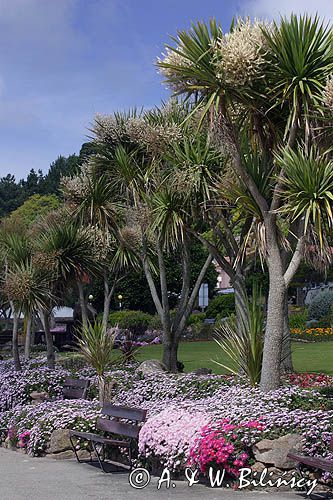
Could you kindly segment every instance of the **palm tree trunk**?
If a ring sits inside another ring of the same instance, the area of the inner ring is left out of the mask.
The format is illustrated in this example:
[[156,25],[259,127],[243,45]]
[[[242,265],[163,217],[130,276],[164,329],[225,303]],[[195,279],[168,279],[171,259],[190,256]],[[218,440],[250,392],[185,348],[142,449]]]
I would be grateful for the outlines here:
[[289,319],[288,296],[287,292],[285,296],[284,309],[284,324],[283,343],[282,348],[281,371],[284,373],[289,373],[293,372],[293,367],[291,343],[291,337],[289,323]]
[[115,278],[112,286],[110,291],[109,281],[108,283],[107,273],[105,271],[104,276],[104,300],[103,315],[102,324],[104,329],[106,330],[107,328],[109,317],[111,300],[114,292],[117,280]]
[[270,275],[270,282],[268,298],[267,317],[265,335],[261,381],[261,389],[265,392],[272,390],[278,389],[280,385],[280,368],[282,352],[282,347],[284,327],[284,303],[286,291],[283,280],[283,275],[277,273],[274,277]]
[[13,322],[12,343],[12,353],[14,362],[14,366],[16,371],[20,371],[22,370],[19,353],[18,340],[18,335],[19,315],[19,311],[17,311],[13,303],[12,302],[11,306],[13,313]]
[[99,375],[101,376],[98,376],[98,382],[99,398],[99,402],[101,406],[103,406],[105,399],[105,391],[106,381],[104,376],[103,375]]
[[50,330],[50,317],[48,312],[44,310],[41,314],[41,317],[44,329],[45,336],[46,340],[47,350],[47,362],[48,368],[53,369],[55,368],[55,355],[52,334]]
[[168,371],[172,373],[177,373],[178,371],[178,365],[177,367],[178,358],[177,353],[178,355],[178,341],[179,340],[175,339],[173,341],[169,342],[165,342],[163,348],[163,356],[162,360],[163,364],[167,367]]
[[235,303],[235,309],[237,326],[239,333],[243,328],[243,326],[247,324],[248,319],[247,302],[247,292],[245,284],[245,278],[243,274],[238,271],[235,275],[233,282],[234,293]]
[[269,288],[267,310],[267,314],[263,358],[263,362],[260,386],[265,393],[271,390],[279,389],[280,384],[280,371],[284,326],[285,300],[287,292],[284,276],[284,268],[280,249],[277,236],[276,219],[275,215],[268,215],[265,221],[267,248],[267,260],[269,275]]
[[26,319],[26,326],[25,345],[25,358],[27,361],[30,357],[31,339],[32,319],[32,314],[30,313],[28,313]]
[[81,312],[82,326],[87,328],[88,324],[88,316],[85,298],[84,294],[84,290],[82,282],[78,281],[77,280],[77,284],[79,293],[79,300]]
[[36,316],[35,318],[35,313],[32,313],[31,330],[31,344],[29,345],[34,346],[35,344],[35,322]]
[[166,332],[164,330],[163,343],[163,354],[162,361],[163,363],[171,373],[177,373],[178,369],[177,365],[178,357],[177,358],[178,350],[179,339],[174,335],[170,334],[170,332],[168,336],[165,335]]

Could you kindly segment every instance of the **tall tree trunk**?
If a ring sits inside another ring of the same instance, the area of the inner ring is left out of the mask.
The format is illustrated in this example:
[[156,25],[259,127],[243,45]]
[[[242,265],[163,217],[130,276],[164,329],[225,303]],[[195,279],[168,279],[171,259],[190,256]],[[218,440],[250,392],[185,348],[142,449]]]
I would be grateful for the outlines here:
[[32,317],[32,314],[30,313],[29,312],[26,316],[26,326],[25,345],[25,352],[24,356],[27,361],[30,357],[31,341]]
[[35,323],[36,317],[34,313],[32,314],[31,331],[31,346],[34,346],[35,344]]
[[77,280],[77,284],[79,293],[79,300],[81,312],[82,326],[87,328],[88,324],[88,316],[85,298],[84,293],[84,288],[82,282],[78,281]]
[[276,214],[267,214],[265,220],[266,239],[267,251],[267,261],[269,276],[269,286],[265,335],[264,343],[263,360],[260,387],[265,392],[272,390],[278,389],[280,385],[280,369],[284,327],[284,319],[286,288],[284,276],[284,268],[283,261],[279,246],[277,233],[276,218]]
[[261,381],[261,389],[265,392],[272,390],[278,389],[280,385],[280,367],[282,351],[282,346],[284,326],[284,305],[286,290],[282,273],[275,272],[274,274],[270,273],[270,281],[268,298],[267,315],[265,335]]
[[106,331],[108,323],[110,310],[110,305],[117,281],[116,277],[110,290],[110,286],[108,281],[107,274],[105,271],[104,276],[104,300],[103,315],[102,324],[105,331]]
[[247,301],[247,292],[245,284],[245,278],[243,274],[238,270],[235,275],[233,282],[235,305],[236,322],[237,322],[238,331],[241,332],[243,325],[246,325],[248,320]]
[[267,253],[267,261],[269,276],[269,287],[265,336],[264,342],[263,361],[260,387],[265,392],[272,390],[278,389],[280,385],[280,370],[284,325],[285,300],[286,292],[286,286],[284,276],[284,267],[278,241],[276,221],[276,215],[272,214],[267,214],[265,221]]
[[42,313],[41,311],[41,317],[44,329],[45,336],[46,340],[47,350],[47,362],[48,368],[53,369],[55,368],[55,355],[52,334],[50,330],[50,316],[48,312],[47,311],[43,311]]
[[288,295],[286,291],[284,305],[284,320],[283,343],[282,348],[281,371],[284,373],[289,373],[293,372],[293,368],[291,338],[289,323]]
[[14,366],[16,371],[20,371],[22,370],[19,353],[18,341],[18,337],[19,315],[19,310],[18,312],[12,303],[11,306],[13,314],[13,322],[12,343],[12,353],[14,362]]
[[177,364],[178,359],[177,354],[178,356],[178,351],[179,337],[171,334],[168,338],[163,341],[163,356],[162,360],[163,364],[167,367],[169,371],[173,373],[177,373],[178,369]]

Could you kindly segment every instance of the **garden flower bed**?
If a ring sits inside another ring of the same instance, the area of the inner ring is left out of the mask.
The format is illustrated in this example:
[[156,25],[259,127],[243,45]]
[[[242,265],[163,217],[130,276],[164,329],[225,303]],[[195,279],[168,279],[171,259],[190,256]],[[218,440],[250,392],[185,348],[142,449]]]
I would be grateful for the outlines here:
[[292,340],[315,341],[331,341],[333,338],[333,328],[329,327],[327,328],[305,328],[307,329],[295,328],[291,329]]
[[[179,476],[187,465],[198,467],[204,476],[210,464],[227,467],[231,476],[236,476],[238,468],[254,462],[252,446],[265,438],[274,439],[284,435],[296,432],[302,436],[303,451],[308,454],[330,457],[328,446],[333,427],[333,411],[330,399],[321,394],[318,389],[332,384],[333,377],[317,374],[294,375],[287,379],[287,385],[277,391],[264,395],[257,389],[243,385],[228,377],[213,375],[200,376],[192,374],[173,375],[161,373],[144,375],[135,371],[135,364],[128,368],[114,370],[107,375],[116,381],[113,403],[148,409],[148,417],[140,433],[139,442],[139,462],[153,470],[166,466]],[[62,382],[71,372],[62,368],[51,371],[45,368],[43,359],[25,364],[23,372],[15,372],[10,361],[0,362],[0,428],[6,427],[10,431],[6,443],[26,449],[27,453],[36,456],[45,454],[53,431],[57,429],[74,429],[94,432],[96,419],[100,411],[97,399],[66,401],[61,399],[32,406],[29,395],[32,390],[42,390],[60,398]],[[92,396],[94,396],[95,376],[91,369],[84,368],[76,372],[76,376],[89,378],[92,383]]]

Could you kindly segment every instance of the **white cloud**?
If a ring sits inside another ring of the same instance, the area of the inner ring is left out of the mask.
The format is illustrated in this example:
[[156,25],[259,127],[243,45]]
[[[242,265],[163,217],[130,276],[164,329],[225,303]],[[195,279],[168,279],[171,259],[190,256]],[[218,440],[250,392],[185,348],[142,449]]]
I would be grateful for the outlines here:
[[331,0],[272,0],[245,0],[242,4],[242,14],[263,18],[273,18],[277,19],[280,15],[287,15],[293,13],[306,13],[313,14],[318,13],[318,15],[328,21],[333,19],[333,1]]

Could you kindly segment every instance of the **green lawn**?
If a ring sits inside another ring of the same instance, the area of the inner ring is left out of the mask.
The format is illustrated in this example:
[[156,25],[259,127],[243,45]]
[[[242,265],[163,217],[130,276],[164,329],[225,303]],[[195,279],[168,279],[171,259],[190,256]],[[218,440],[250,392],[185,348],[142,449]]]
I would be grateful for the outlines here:
[[[307,371],[314,372],[323,372],[329,374],[333,374],[333,342],[323,342],[303,344],[294,342],[293,345],[293,355],[294,367],[296,371],[301,372]],[[202,367],[211,368],[214,373],[223,373],[223,369],[215,364],[211,359],[222,359],[219,348],[214,341],[204,341],[200,342],[184,342],[180,344],[178,358],[185,364],[185,372],[190,372],[197,368]],[[138,355],[138,360],[153,359],[161,359],[162,349],[161,345],[143,347]]]

